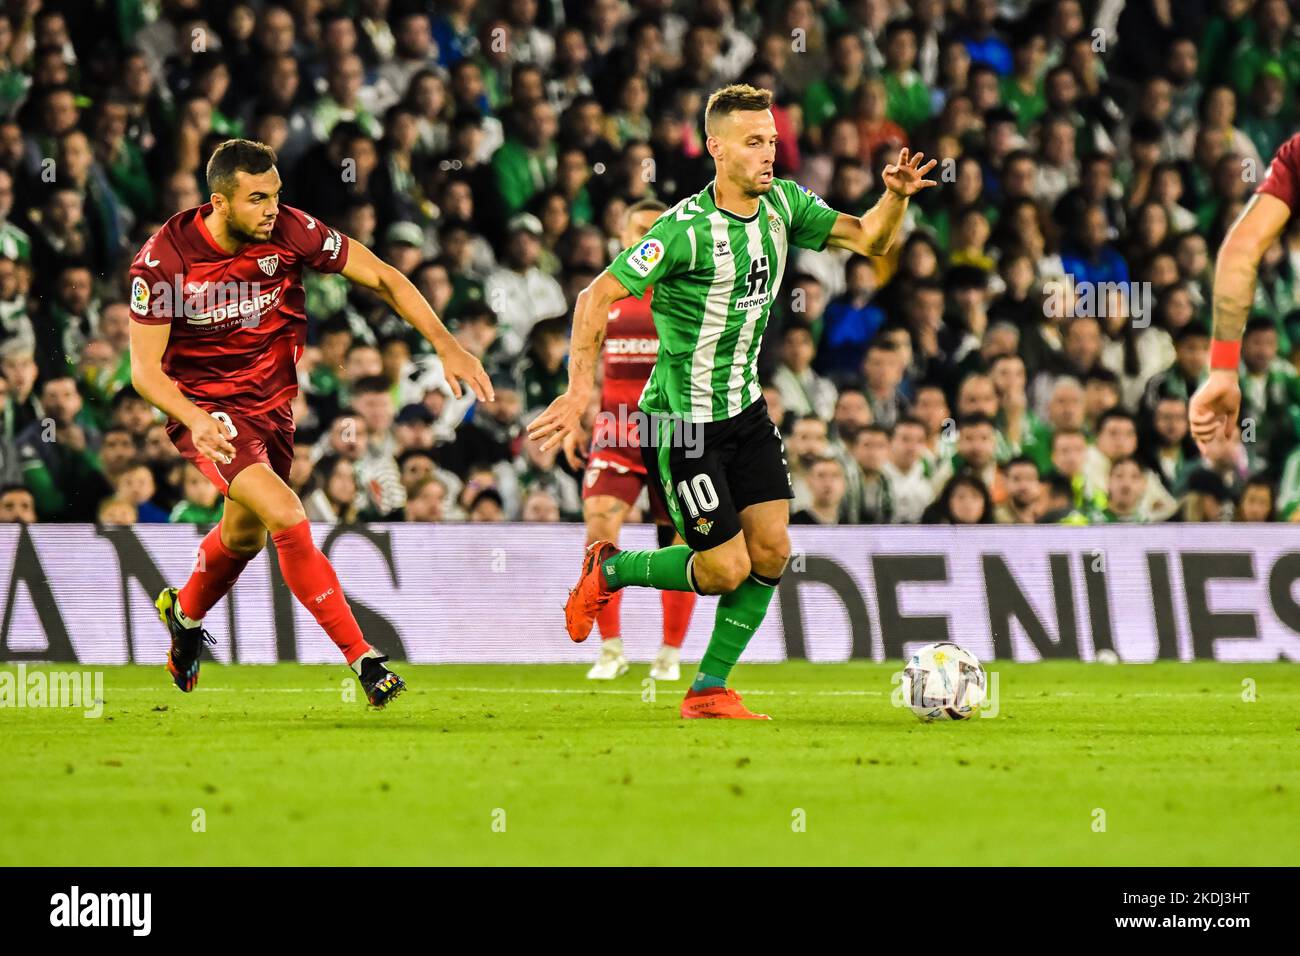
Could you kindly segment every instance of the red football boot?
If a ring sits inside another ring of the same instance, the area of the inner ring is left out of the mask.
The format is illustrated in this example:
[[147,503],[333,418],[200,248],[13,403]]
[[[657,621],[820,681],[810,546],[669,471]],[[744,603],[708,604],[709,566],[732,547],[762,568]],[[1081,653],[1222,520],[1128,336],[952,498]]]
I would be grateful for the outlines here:
[[681,717],[689,719],[702,718],[720,718],[770,720],[770,715],[753,713],[744,706],[740,695],[734,690],[724,687],[714,687],[701,690],[692,690],[688,692],[680,707]]
[[565,607],[566,630],[574,642],[584,642],[592,630],[597,616],[615,592],[607,586],[601,568],[602,563],[618,553],[619,549],[610,541],[595,541],[588,546],[584,555],[580,577],[575,587],[571,589]]

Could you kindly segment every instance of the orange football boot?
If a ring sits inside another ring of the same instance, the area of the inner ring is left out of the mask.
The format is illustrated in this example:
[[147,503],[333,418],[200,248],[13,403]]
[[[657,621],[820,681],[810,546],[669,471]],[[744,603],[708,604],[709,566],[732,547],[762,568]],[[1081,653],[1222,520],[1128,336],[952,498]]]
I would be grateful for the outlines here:
[[770,715],[753,713],[744,706],[740,695],[734,690],[724,687],[715,687],[696,691],[690,690],[681,704],[680,713],[682,718],[720,718],[770,720]]
[[566,630],[574,642],[585,642],[591,631],[598,614],[615,592],[607,586],[601,568],[602,563],[620,551],[609,541],[599,540],[588,546],[584,555],[580,577],[575,587],[571,589],[565,607]]

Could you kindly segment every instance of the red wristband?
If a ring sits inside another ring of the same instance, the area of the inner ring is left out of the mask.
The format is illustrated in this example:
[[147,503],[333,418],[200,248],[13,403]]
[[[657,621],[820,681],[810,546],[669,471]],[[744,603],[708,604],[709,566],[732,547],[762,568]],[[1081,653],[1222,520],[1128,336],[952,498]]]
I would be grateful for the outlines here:
[[1238,370],[1240,361],[1241,342],[1213,339],[1210,346],[1209,355],[1209,365],[1211,369]]

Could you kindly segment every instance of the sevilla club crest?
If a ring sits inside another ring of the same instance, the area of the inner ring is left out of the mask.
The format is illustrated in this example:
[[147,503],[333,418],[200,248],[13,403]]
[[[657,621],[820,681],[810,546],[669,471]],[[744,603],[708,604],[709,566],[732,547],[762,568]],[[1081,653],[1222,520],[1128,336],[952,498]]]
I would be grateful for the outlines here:
[[274,275],[278,267],[278,253],[257,259],[257,264],[263,273],[267,275],[268,277]]

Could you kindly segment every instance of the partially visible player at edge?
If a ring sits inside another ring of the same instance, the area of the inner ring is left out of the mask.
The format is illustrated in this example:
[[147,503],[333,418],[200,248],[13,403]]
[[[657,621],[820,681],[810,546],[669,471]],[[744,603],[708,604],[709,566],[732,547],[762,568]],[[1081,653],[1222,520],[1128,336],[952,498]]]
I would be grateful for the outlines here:
[[279,203],[282,182],[271,147],[238,138],[218,145],[205,168],[211,201],[176,214],[146,242],[132,263],[130,352],[133,387],[168,416],[167,433],[180,452],[206,475],[226,498],[221,522],[202,540],[194,569],[183,589],[165,588],[155,603],[172,639],[166,666],[180,690],[190,692],[197,684],[203,642],[216,643],[201,625],[204,616],[231,588],[243,569],[272,536],[282,576],[297,599],[311,612],[357,674],[371,704],[380,708],[405,688],[403,680],[384,666],[387,659],[365,641],[330,562],[314,544],[303,506],[287,483],[293,452],[292,399],[297,390],[296,364],[305,341],[306,321],[301,275],[304,267],[340,274],[375,293],[435,346],[451,391],[459,397],[462,378],[480,399],[491,399],[492,389],[479,361],[459,346],[409,280],[361,244],[297,209]]
[[[585,640],[598,613],[618,589],[630,585],[721,595],[710,642],[679,712],[683,717],[758,718],[727,685],[729,674],[764,617],[790,553],[788,528],[791,481],[779,430],[770,422],[757,377],[757,351],[791,246],[820,250],[829,243],[865,255],[883,255],[896,239],[910,196],[937,183],[923,178],[936,164],[902,150],[898,162],[883,169],[884,196],[862,218],[836,212],[798,184],[773,177],[777,136],[767,91],[735,84],[712,93],[706,108],[707,149],[715,162],[715,180],[662,215],[641,242],[628,249],[580,295],[575,307],[567,390],[529,425],[530,434],[554,446],[576,427],[588,403],[610,304],[654,285],[652,313],[661,340],[656,364],[641,399],[641,410],[660,417],[655,433],[644,437],[642,456],[685,544],[651,551],[620,551],[607,540],[589,546],[580,578],[566,605],[566,626],[573,641]],[[679,433],[689,427],[696,432],[688,444]]]
[[1238,424],[1242,395],[1239,381],[1241,340],[1255,298],[1258,269],[1267,250],[1282,237],[1293,217],[1300,211],[1300,132],[1278,147],[1265,178],[1226,235],[1217,257],[1212,299],[1213,323],[1208,376],[1188,403],[1190,432],[1201,446],[1219,431],[1231,438]]
[[[617,543],[626,512],[636,504],[648,476],[640,451],[635,419],[629,422],[655,362],[658,338],[651,313],[652,289],[647,289],[643,297],[629,296],[614,303],[608,313],[608,331],[603,358],[601,390],[601,419],[597,419],[583,481],[583,510],[588,545],[601,540]],[[697,597],[693,591],[661,591],[663,618],[663,643],[651,666],[649,675],[656,680],[680,680],[680,650]],[[621,636],[621,592],[616,591],[595,617],[602,637],[601,652],[586,676],[591,680],[611,680],[628,672]],[[640,241],[667,206],[653,199],[642,199],[628,209],[620,238],[624,249]],[[651,491],[650,504],[661,547],[684,544],[657,494]],[[566,434],[562,447],[572,467],[583,467],[576,452],[577,433]]]

